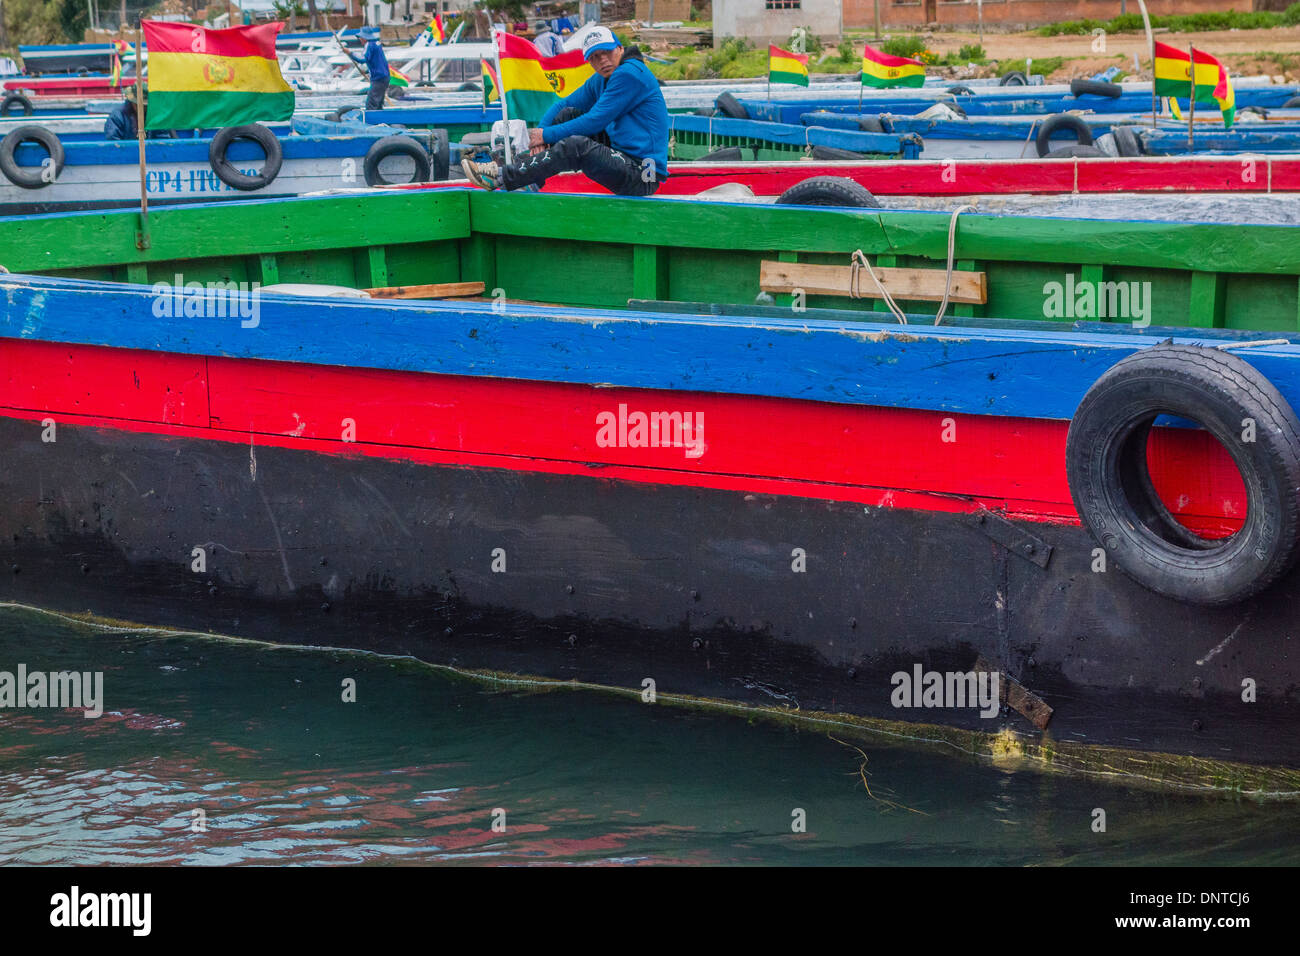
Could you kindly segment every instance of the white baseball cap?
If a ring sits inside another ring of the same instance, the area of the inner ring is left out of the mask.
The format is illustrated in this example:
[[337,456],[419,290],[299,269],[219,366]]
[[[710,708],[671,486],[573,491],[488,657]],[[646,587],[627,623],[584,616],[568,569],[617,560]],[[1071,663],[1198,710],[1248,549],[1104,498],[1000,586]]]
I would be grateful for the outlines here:
[[622,45],[616,36],[607,27],[599,26],[593,29],[584,39],[582,48],[585,61],[590,59],[593,53],[602,50],[614,50]]

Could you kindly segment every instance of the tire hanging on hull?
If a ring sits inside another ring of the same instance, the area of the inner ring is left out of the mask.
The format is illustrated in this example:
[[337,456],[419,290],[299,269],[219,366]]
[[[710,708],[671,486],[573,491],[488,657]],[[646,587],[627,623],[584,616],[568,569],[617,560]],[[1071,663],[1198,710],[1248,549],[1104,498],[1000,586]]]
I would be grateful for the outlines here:
[[[1131,355],[1111,368],[1089,389],[1071,422],[1067,438],[1066,461],[1070,492],[1083,524],[1123,572],[1148,589],[1181,602],[1212,606],[1236,604],[1267,588],[1294,565],[1300,535],[1300,418],[1267,378],[1241,358],[1218,349],[1186,345],[1159,345]],[[1153,485],[1147,459],[1147,441],[1156,419],[1164,415],[1193,420],[1210,433],[1231,456],[1245,487],[1247,509],[1241,528],[1227,539],[1203,539],[1177,520]]]

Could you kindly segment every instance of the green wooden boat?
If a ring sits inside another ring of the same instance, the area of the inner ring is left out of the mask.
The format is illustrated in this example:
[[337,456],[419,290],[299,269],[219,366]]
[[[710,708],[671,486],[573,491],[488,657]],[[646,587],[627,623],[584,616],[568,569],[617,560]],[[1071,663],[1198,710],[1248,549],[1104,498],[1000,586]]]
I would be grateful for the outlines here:
[[[1094,322],[1100,327],[1184,326],[1277,333],[1300,331],[1300,226],[1091,220],[1008,216],[939,212],[734,204],[441,189],[382,191],[279,201],[215,204],[150,210],[147,247],[141,249],[139,211],[115,211],[4,219],[0,234],[0,265],[9,271],[138,283],[170,282],[178,272],[188,281],[305,282],[364,288],[475,281],[508,300],[626,309],[630,300],[735,306],[775,305],[869,313],[885,309],[865,273],[860,278],[862,296],[763,292],[762,263],[839,266],[845,276],[857,250],[877,269],[935,270],[929,285],[945,279],[951,244],[953,274],[977,273],[983,285],[982,301],[952,300],[944,320]],[[913,301],[900,294],[898,301],[908,314],[934,316],[940,309],[939,297]],[[1133,296],[1127,315],[1109,307],[1125,289]]]

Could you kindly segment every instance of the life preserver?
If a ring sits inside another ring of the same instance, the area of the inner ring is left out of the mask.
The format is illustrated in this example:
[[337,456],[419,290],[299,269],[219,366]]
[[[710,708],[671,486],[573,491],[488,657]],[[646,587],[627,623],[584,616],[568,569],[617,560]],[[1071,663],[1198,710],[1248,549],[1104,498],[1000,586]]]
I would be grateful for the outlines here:
[[21,115],[29,116],[33,114],[34,110],[31,100],[21,93],[15,92],[8,92],[0,102],[0,116],[13,116],[15,107],[21,110]]
[[1045,120],[1040,128],[1036,138],[1036,146],[1039,157],[1046,156],[1052,149],[1050,142],[1052,134],[1061,129],[1071,129],[1076,133],[1078,146],[1089,146],[1094,142],[1090,126],[1077,116],[1065,113],[1052,114]]
[[[47,128],[36,125],[24,125],[13,130],[0,141],[0,172],[13,184],[26,189],[40,189],[54,181],[63,170],[65,159],[64,147],[58,137]],[[16,160],[16,151],[23,142],[38,143],[50,156],[49,162],[37,167],[19,165]]]
[[[368,186],[393,185],[407,183],[428,182],[431,174],[431,165],[430,158],[423,146],[410,136],[398,134],[381,138],[371,145],[365,156],[363,166],[365,181]],[[389,180],[379,171],[379,164],[386,158],[398,155],[410,157],[414,161],[415,167],[413,177],[406,180]]]
[[[265,187],[274,181],[280,171],[283,160],[283,151],[279,140],[271,130],[259,123],[219,129],[209,146],[209,162],[214,172],[220,180],[236,190],[249,191]],[[238,140],[249,140],[257,143],[267,155],[262,171],[258,174],[250,175],[239,172],[228,160],[226,155],[230,145]]]
[[783,192],[776,200],[777,204],[878,208],[881,204],[866,188],[850,178],[831,176],[817,176],[801,181]]
[[[1267,378],[1242,358],[1219,349],[1173,344],[1150,347],[1118,362],[1091,386],[1070,423],[1065,460],[1071,495],[1083,524],[1117,567],[1146,588],[1179,601],[1209,606],[1237,603],[1268,587],[1294,564],[1300,539],[1300,418]],[[1193,420],[1214,436],[1230,455],[1243,480],[1247,501],[1242,527],[1228,539],[1201,538],[1177,521],[1154,487],[1147,464],[1147,439],[1154,421],[1162,414]]]

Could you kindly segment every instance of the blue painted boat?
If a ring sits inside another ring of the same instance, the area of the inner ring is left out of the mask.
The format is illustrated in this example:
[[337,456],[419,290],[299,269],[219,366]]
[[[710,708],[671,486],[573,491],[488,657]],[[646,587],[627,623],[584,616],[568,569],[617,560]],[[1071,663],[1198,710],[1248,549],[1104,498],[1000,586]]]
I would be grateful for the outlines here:
[[700,159],[722,150],[743,150],[745,159],[789,158],[793,155],[806,152],[817,158],[836,158],[821,152],[830,149],[864,156],[915,159],[920,156],[922,145],[921,137],[911,133],[876,133],[847,129],[814,128],[798,124],[789,124],[683,114],[671,114],[670,157],[680,159]]
[[[858,130],[877,126],[890,133],[910,133],[922,137],[926,159],[964,158],[985,159],[1043,156],[1047,151],[1080,142],[1078,124],[1086,127],[1093,143],[1106,155],[1120,155],[1114,144],[1104,139],[1118,127],[1130,127],[1140,144],[1150,139],[1154,146],[1146,151],[1158,155],[1187,155],[1187,122],[1161,117],[1153,134],[1150,114],[1056,114],[1045,116],[930,117],[886,114],[856,114],[819,111],[801,114],[800,122],[807,127],[846,130]],[[1197,123],[1194,152],[1294,152],[1300,130],[1300,109],[1271,111],[1266,121],[1242,122],[1229,131],[1224,129],[1216,111]],[[1040,150],[1035,146],[1046,123],[1054,125]],[[1066,115],[1067,119],[1054,119],[1052,115]]]
[[[321,190],[428,181],[436,168],[443,179],[447,174],[445,139],[441,139],[441,157],[430,153],[435,137],[428,131],[362,126],[336,127],[332,135],[303,135],[282,126],[269,130],[269,142],[262,144],[236,139],[227,145],[210,136],[146,140],[146,188],[150,204],[173,204],[202,200],[288,197]],[[56,149],[35,140],[18,141],[19,132],[0,142],[0,214],[19,215],[132,206],[140,203],[139,149],[136,141],[106,141],[101,138],[58,137]],[[268,150],[279,154],[268,160]]]

